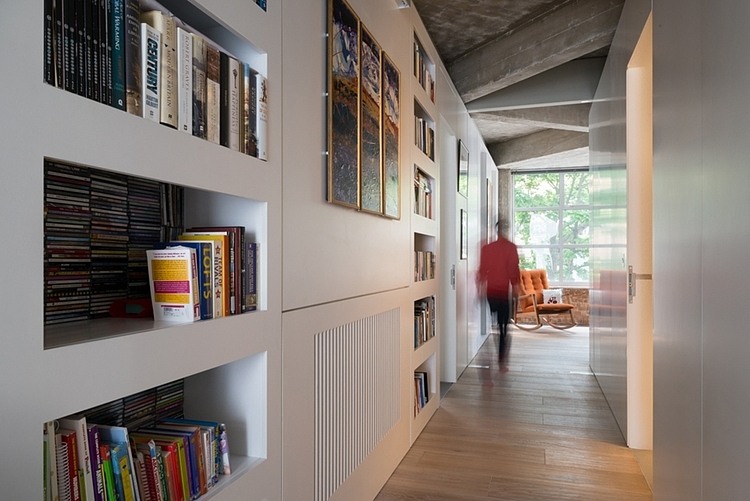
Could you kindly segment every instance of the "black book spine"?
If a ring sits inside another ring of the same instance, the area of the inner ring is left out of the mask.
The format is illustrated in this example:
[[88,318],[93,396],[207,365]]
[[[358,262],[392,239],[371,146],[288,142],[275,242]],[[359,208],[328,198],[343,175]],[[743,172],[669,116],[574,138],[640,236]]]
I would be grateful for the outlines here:
[[99,25],[99,0],[89,0],[89,8],[87,14],[87,24],[90,42],[90,59],[89,57],[91,74],[90,88],[91,92],[90,98],[96,101],[101,101],[100,65],[101,61],[100,50]]
[[88,66],[86,45],[86,12],[88,5],[88,0],[75,0],[75,50],[77,93],[82,96],[87,96],[87,78]]
[[64,47],[64,38],[63,7],[63,0],[50,0],[53,4],[54,28],[54,43],[55,85],[60,88],[64,88],[65,85],[64,80],[65,56]]
[[109,36],[109,0],[100,0],[99,7],[99,17],[100,67],[100,101],[105,104],[111,105],[111,48]]
[[126,70],[125,53],[126,36],[125,31],[125,7],[124,0],[111,0],[110,13],[109,36],[111,47],[111,63],[112,69],[111,71],[112,87],[111,105],[117,109],[126,110],[126,78],[125,74]]
[[71,92],[77,93],[77,74],[75,62],[76,60],[76,51],[75,42],[76,38],[75,27],[75,0],[62,0],[63,4],[63,27],[64,33],[63,37],[64,63],[64,88]]
[[229,56],[225,52],[220,52],[220,125],[219,129],[220,143],[222,146],[229,147],[230,116],[230,106],[229,102],[230,82]]
[[44,0],[44,81],[49,84],[55,85],[55,69],[54,46],[54,30],[55,26],[54,13],[54,7],[53,0]]
[[142,116],[141,75],[140,46],[140,5],[138,0],[125,0],[125,63],[126,105],[127,111],[137,116]]

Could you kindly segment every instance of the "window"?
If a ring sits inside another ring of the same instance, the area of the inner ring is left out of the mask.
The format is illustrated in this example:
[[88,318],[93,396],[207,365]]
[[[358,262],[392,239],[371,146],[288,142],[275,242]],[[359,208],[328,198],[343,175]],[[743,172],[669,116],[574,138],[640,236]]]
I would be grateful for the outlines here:
[[568,171],[518,172],[513,174],[513,238],[518,247],[521,267],[529,269],[540,268],[546,269],[550,282],[560,285],[588,285],[590,274],[590,225],[592,210],[590,198],[591,176],[588,170],[566,170]]

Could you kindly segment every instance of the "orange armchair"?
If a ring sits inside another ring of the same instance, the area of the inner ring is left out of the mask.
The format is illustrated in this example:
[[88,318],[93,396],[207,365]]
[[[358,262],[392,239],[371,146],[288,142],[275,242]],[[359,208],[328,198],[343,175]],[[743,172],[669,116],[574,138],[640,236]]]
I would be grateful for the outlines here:
[[[542,269],[528,270],[522,269],[519,287],[519,295],[513,309],[511,322],[521,329],[531,331],[538,329],[545,324],[557,329],[567,329],[576,325],[573,315],[574,305],[563,302],[562,297],[558,299],[551,299],[546,303],[544,299],[544,291],[550,290],[546,270]],[[536,324],[519,324],[517,317],[532,315]],[[560,323],[551,319],[563,316],[564,320]]]

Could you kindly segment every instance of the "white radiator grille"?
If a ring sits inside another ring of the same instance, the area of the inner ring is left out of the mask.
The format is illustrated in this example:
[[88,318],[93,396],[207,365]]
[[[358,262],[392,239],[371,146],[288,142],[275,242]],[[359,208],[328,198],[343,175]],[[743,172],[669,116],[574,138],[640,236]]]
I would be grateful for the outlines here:
[[399,419],[399,357],[400,309],[394,309],[316,334],[315,339],[315,501],[328,500],[335,491],[375,448]]

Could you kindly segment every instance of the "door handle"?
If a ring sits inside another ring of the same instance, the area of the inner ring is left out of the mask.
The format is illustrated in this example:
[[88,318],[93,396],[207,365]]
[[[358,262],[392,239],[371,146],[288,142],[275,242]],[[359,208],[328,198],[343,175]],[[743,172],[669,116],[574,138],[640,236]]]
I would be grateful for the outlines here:
[[636,284],[637,280],[652,280],[652,274],[638,274],[633,271],[633,267],[631,264],[628,268],[628,299],[629,303],[633,304],[633,299],[636,294]]

